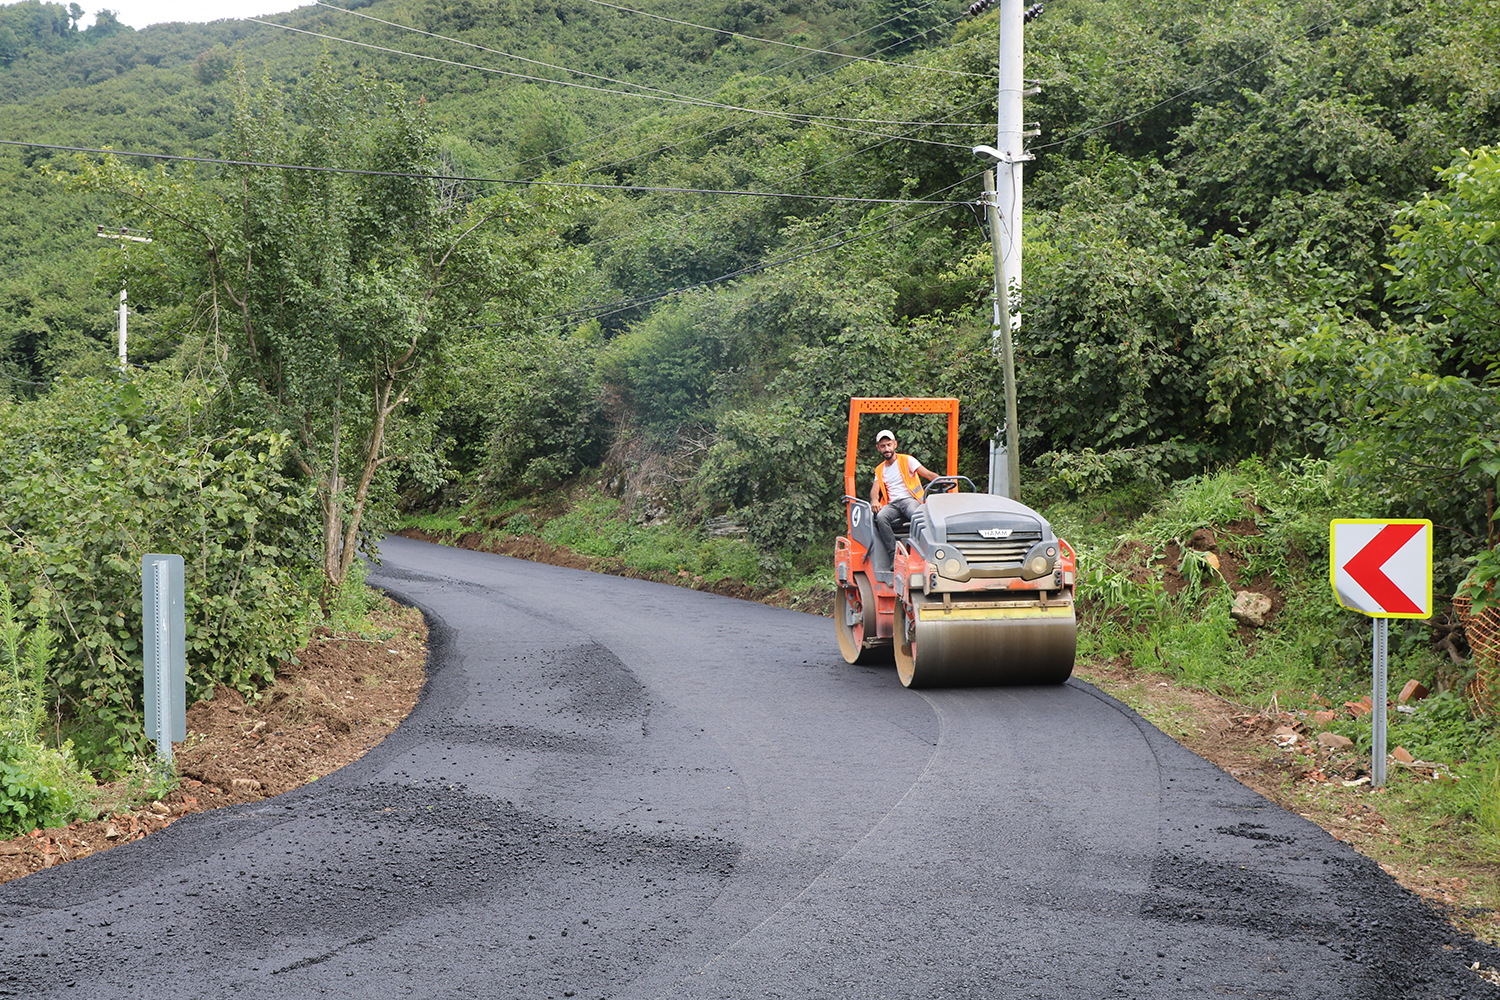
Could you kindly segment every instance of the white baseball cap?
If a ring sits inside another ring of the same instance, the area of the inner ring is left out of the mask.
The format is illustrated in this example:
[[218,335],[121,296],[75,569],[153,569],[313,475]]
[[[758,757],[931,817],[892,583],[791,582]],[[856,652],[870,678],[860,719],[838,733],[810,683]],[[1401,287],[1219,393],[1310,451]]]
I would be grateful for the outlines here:
[[895,434],[889,429],[882,429],[876,435],[876,439],[877,444],[884,439],[888,438],[894,441],[896,438]]

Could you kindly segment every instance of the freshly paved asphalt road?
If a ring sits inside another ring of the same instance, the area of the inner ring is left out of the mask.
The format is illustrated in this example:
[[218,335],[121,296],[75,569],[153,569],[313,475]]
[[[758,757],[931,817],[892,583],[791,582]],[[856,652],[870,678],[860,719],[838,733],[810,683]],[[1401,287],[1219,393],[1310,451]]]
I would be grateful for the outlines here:
[[1089,686],[928,692],[902,690],[892,670],[845,666],[828,620],[694,592],[390,538],[374,581],[423,607],[433,623],[428,688],[412,716],[370,756],[305,789],[254,805],[185,817],[149,839],[0,886],[0,994],[34,997],[310,997],[929,998],[1479,997],[1497,993],[1463,967],[1500,962],[1495,952],[1456,935],[1380,870],[1314,826],[1269,804]]

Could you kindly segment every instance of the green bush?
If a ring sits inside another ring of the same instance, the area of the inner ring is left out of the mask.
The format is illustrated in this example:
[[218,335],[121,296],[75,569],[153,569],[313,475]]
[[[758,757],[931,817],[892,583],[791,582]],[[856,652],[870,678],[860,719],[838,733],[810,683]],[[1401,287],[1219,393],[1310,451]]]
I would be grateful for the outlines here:
[[548,522],[540,533],[544,541],[590,556],[618,558],[627,565],[641,572],[670,574],[684,572],[710,580],[729,578],[750,581],[757,577],[758,555],[750,544],[742,540],[725,538],[703,538],[674,525],[645,526],[631,523],[621,502],[595,494],[577,504],[567,513]]
[[75,819],[88,802],[88,794],[94,787],[91,775],[75,760],[71,741],[54,749],[38,744],[20,745],[0,742],[0,837],[8,837],[34,829],[63,824]]
[[27,768],[16,762],[0,759],[0,836],[11,836],[32,829],[48,825],[48,819],[61,810],[62,794],[59,789],[44,784]]
[[146,552],[175,552],[185,557],[188,681],[190,702],[224,683],[248,693],[273,677],[276,663],[300,645],[317,535],[312,491],[287,473],[289,443],[286,436],[233,429],[209,437],[193,428],[194,400],[178,379],[141,375],[138,386],[104,381],[61,383],[50,395],[32,403],[0,405],[0,580],[8,581],[25,618],[48,626],[62,638],[49,684],[74,719],[88,722],[91,766],[123,767],[141,743],[142,644],[140,562]]
[[55,749],[42,744],[41,733],[46,718],[44,692],[55,639],[45,621],[28,629],[19,617],[8,587],[0,580],[0,838],[72,818],[76,804],[85,800],[94,782],[73,758],[71,742]]

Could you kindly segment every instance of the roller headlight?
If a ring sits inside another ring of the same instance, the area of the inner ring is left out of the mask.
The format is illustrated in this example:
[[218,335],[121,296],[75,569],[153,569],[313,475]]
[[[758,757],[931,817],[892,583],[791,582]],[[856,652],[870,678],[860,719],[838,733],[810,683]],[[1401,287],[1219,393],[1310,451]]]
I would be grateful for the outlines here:
[[970,578],[970,569],[962,551],[957,547],[950,547],[943,545],[934,549],[932,553],[931,565],[946,579],[962,582]]
[[1052,573],[1058,552],[1056,541],[1051,542],[1039,542],[1028,551],[1022,563],[1022,575],[1024,579],[1035,580]]

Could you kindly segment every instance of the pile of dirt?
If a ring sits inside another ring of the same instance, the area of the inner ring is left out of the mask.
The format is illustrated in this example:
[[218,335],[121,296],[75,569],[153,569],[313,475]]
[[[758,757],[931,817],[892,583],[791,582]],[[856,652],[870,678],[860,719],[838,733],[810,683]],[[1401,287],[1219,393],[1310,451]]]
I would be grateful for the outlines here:
[[[370,638],[335,635],[323,629],[278,672],[275,682],[249,703],[235,690],[221,687],[212,699],[195,704],[187,711],[188,740],[173,749],[182,781],[162,798],[133,808],[122,805],[100,819],[44,830],[0,842],[0,882],[145,837],[184,815],[226,805],[263,799],[299,787],[357,759],[384,739],[415,705],[425,679],[427,629],[419,611],[388,601],[370,616]],[[129,789],[113,789],[124,797]]]

